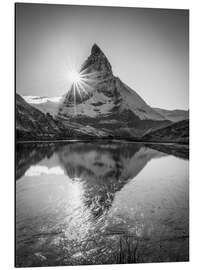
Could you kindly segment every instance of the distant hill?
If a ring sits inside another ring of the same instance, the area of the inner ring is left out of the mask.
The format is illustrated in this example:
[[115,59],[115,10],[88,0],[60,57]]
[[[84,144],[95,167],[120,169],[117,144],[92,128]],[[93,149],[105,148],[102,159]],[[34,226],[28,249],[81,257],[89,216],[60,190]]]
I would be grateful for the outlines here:
[[42,113],[42,112],[28,104],[20,95],[16,94],[16,132],[17,140],[22,139],[20,140],[45,139],[54,139],[58,137],[61,132],[60,128],[56,123],[51,115]]
[[185,120],[189,119],[189,110],[168,110],[157,108],[152,108],[155,110],[160,114],[166,118],[164,119],[166,119],[173,122],[178,122],[182,120]]
[[172,142],[185,143],[189,143],[189,120],[183,120],[170,125],[164,128],[159,129],[148,133],[142,137],[142,140],[148,141],[159,142]]

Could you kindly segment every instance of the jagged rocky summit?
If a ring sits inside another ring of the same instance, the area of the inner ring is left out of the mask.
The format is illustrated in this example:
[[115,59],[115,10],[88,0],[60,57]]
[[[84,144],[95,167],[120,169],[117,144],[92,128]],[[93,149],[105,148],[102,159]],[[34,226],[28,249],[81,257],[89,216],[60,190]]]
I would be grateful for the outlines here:
[[[125,137],[139,137],[149,130],[164,126],[170,122],[163,117],[162,115],[152,108],[133,90],[125,84],[117,77],[113,76],[112,68],[107,58],[100,48],[94,43],[90,55],[81,67],[81,71],[88,76],[90,73],[90,79],[86,88],[86,93],[83,94],[82,99],[77,93],[74,101],[74,92],[72,88],[65,97],[63,102],[60,106],[57,118],[65,124],[71,122],[79,123],[84,125],[88,125],[101,130],[116,138]],[[91,74],[94,74],[94,78],[91,80]]]

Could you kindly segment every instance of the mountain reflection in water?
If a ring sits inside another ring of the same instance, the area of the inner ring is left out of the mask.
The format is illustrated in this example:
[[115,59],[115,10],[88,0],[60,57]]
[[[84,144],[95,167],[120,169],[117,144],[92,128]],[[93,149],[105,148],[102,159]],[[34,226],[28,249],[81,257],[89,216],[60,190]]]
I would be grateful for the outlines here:
[[16,266],[41,266],[91,264],[175,261],[188,261],[188,155],[182,156],[186,153],[188,148],[184,146],[177,148],[176,157],[171,152],[167,145],[162,145],[161,151],[156,150],[156,146],[148,146],[138,143],[116,142],[72,142],[67,143],[35,143],[17,144],[16,151]]

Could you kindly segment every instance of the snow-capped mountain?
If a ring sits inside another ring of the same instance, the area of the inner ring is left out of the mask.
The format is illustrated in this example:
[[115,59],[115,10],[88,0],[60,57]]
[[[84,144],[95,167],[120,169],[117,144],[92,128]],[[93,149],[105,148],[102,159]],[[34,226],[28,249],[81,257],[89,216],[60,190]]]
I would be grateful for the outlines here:
[[[112,69],[110,64],[108,60],[104,54],[98,46],[94,44],[91,51],[91,55],[89,57],[82,66],[81,71],[86,70],[86,74],[97,73],[96,83],[94,85],[92,90],[89,90],[90,97],[86,96],[84,100],[77,97],[76,104],[76,116],[75,113],[75,105],[72,98],[70,93],[67,94],[62,105],[60,109],[60,116],[65,114],[69,117],[87,116],[90,117],[100,117],[100,115],[106,116],[113,113],[111,112],[116,109],[120,113],[126,110],[130,110],[138,117],[142,120],[150,119],[151,120],[156,120],[161,121],[166,119],[155,110],[150,107],[136,92],[131,89],[126,85],[118,78],[113,75]],[[73,92],[73,89],[70,90]]]
[[80,71],[82,75],[83,80],[82,84],[78,83],[77,88],[73,85],[65,95],[55,97],[23,96],[25,101],[45,114],[49,113],[61,124],[68,128],[71,127],[86,134],[90,134],[96,137],[125,138],[139,138],[146,134],[155,130],[166,126],[173,122],[183,120],[188,118],[188,111],[178,110],[170,111],[149,106],[139,94],[124,83],[119,78],[114,76],[111,65],[102,51],[95,43],[91,50],[91,54],[83,64]]
[[69,90],[59,108],[57,118],[64,122],[72,120],[71,121],[92,126],[105,130],[109,130],[116,136],[139,136],[148,130],[168,124],[169,122],[166,118],[148,105],[138,94],[125,84],[117,77],[113,76],[112,68],[107,58],[98,46],[94,43],[90,55],[82,66],[80,72],[87,75],[95,74],[95,79],[87,81],[89,86],[86,87],[82,97],[80,95],[73,87]]

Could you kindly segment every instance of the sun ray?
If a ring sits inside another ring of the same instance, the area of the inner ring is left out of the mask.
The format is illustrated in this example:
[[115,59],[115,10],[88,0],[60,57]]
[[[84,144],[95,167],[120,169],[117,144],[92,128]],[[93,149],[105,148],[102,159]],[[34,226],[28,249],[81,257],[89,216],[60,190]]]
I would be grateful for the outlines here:
[[80,73],[80,76],[83,77],[89,77],[87,76],[91,77],[90,76],[98,75],[98,72],[92,72],[88,73]]
[[90,88],[88,89],[93,90],[93,86],[84,81],[79,82],[84,86],[82,87]]
[[[82,95],[80,90],[77,91],[80,97],[80,98],[82,102]],[[79,89],[79,83],[76,83],[76,89]]]
[[86,96],[90,97],[90,93],[94,91],[96,85],[100,80],[99,78],[101,74],[98,71],[88,72],[88,69],[85,69],[80,72],[77,72],[77,71],[73,65],[71,66],[69,62],[70,69],[68,73],[68,77],[69,81],[71,84],[70,90],[68,91],[67,98],[67,102],[72,96],[72,100],[74,108],[74,113],[77,114],[77,107],[76,109],[77,103],[77,97],[80,97],[81,102],[85,96]]
[[76,109],[77,111],[76,107],[76,104],[77,100],[76,102],[75,89],[75,83],[73,87],[74,87],[74,112],[76,116],[77,112]]
[[89,98],[89,93],[87,92],[85,88],[82,84],[81,82],[80,87],[80,88],[83,92],[83,94],[84,92],[86,96],[87,94]]

